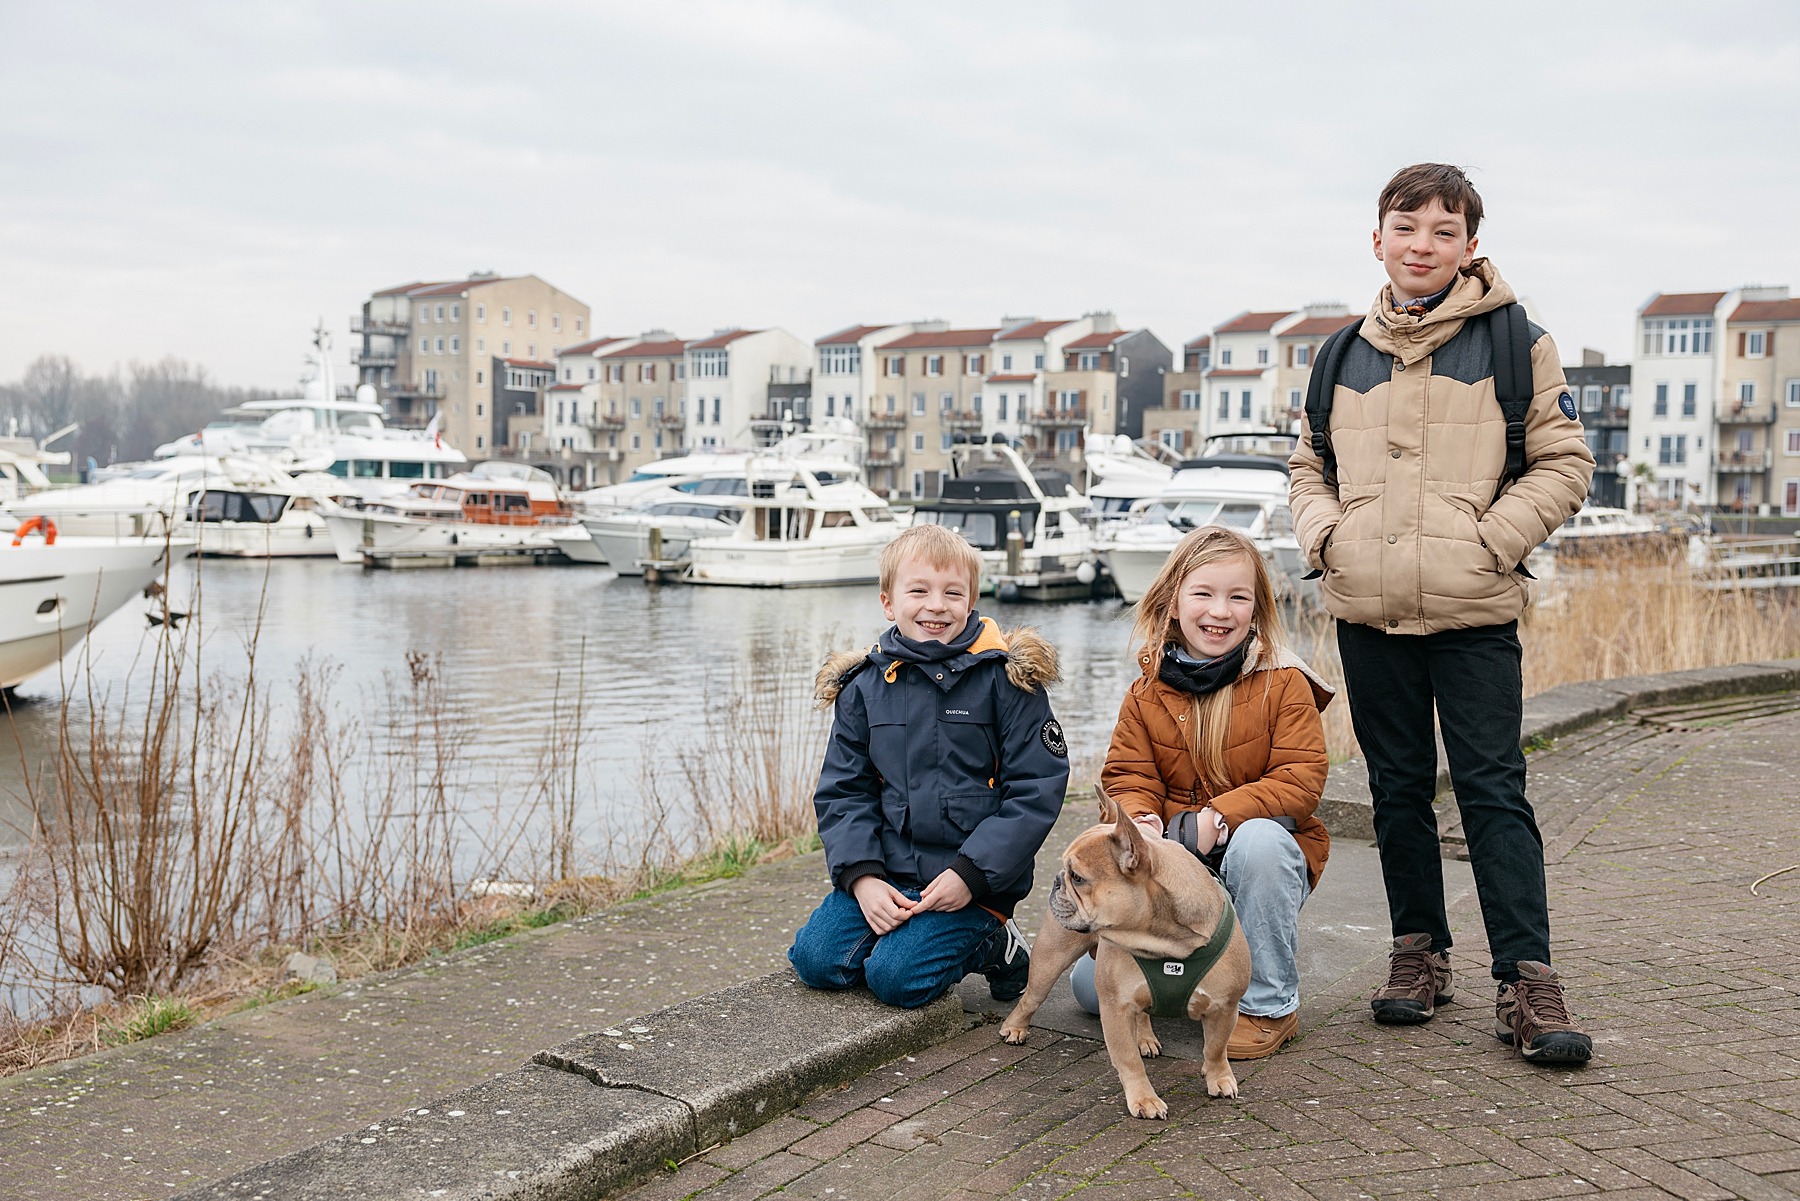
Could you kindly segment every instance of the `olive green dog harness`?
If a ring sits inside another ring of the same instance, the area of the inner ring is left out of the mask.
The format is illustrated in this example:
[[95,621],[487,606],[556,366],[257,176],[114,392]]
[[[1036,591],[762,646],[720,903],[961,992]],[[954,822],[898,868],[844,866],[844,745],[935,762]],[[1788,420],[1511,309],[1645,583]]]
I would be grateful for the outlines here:
[[1151,994],[1150,1014],[1157,1017],[1185,1017],[1190,997],[1206,974],[1224,953],[1236,925],[1234,906],[1226,893],[1222,913],[1211,938],[1185,959],[1171,960],[1133,956],[1145,978]]

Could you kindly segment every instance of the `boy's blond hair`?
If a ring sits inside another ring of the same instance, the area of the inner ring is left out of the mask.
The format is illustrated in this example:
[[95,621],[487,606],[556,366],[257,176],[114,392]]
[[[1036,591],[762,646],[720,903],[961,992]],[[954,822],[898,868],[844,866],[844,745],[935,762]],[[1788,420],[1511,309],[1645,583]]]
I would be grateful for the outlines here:
[[882,550],[878,564],[879,586],[882,594],[891,595],[900,566],[908,559],[920,559],[930,566],[942,570],[963,570],[968,574],[971,598],[979,592],[981,561],[980,553],[956,531],[936,524],[915,524],[902,532]]

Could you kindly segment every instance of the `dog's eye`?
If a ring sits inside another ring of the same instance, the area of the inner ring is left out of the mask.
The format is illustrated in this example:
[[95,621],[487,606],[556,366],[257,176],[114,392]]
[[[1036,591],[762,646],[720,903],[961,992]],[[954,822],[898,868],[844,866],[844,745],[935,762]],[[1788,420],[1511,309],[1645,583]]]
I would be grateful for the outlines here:
[[1079,886],[1086,883],[1086,879],[1074,870],[1070,869],[1065,872],[1068,882],[1073,886]]

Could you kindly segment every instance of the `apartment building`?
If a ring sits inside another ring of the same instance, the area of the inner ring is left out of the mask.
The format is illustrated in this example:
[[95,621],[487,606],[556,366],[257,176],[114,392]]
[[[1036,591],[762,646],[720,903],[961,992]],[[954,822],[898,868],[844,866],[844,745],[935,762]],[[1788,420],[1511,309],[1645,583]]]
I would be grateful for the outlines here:
[[1202,335],[1183,344],[1180,361],[1164,380],[1164,393],[1162,407],[1145,411],[1143,437],[1154,440],[1173,453],[1183,455],[1198,455],[1204,435],[1205,374],[1210,368],[1211,335]]
[[1161,407],[1163,382],[1174,362],[1170,350],[1148,330],[1119,330],[1109,313],[1093,316],[1097,325],[1112,326],[1068,341],[1063,347],[1061,364],[1043,377],[1048,400],[1040,415],[1033,418],[1036,434],[1034,445],[1039,458],[1052,458],[1070,470],[1075,470],[1084,429],[1103,434],[1123,434],[1135,438],[1143,436],[1145,413]]
[[557,356],[557,381],[546,390],[544,401],[543,455],[555,463],[551,470],[571,488],[584,488],[614,482],[619,478],[615,469],[624,453],[605,436],[612,431],[599,421],[600,355],[629,346],[636,339],[608,336],[565,347]]
[[1215,328],[1212,335],[1212,364],[1205,376],[1208,399],[1204,432],[1208,435],[1270,429],[1274,416],[1275,367],[1277,360],[1275,327],[1295,315],[1290,310],[1242,313]]
[[492,380],[487,399],[476,403],[487,413],[478,429],[486,432],[476,434],[478,448],[485,441],[490,457],[505,452],[510,457],[528,458],[545,453],[543,408],[547,390],[555,383],[556,363],[529,359],[493,357],[489,362],[489,371],[479,372]]
[[495,360],[551,361],[560,348],[588,337],[589,307],[534,275],[507,277],[481,272],[462,280],[412,283],[374,292],[350,325],[361,341],[352,354],[361,383],[373,384],[395,425],[420,427],[439,414],[444,438],[475,459],[518,449],[497,438],[501,429],[525,427],[510,420],[517,396],[498,401]]
[[1067,343],[1094,331],[1094,313],[1079,319],[1040,319],[1030,316],[1005,316],[992,345],[983,411],[988,433],[999,433],[1016,442],[1035,432],[1028,421],[1029,415],[1046,409],[1045,373],[1060,366]]
[[[791,409],[794,399],[807,393],[794,391],[792,385],[810,382],[813,350],[784,329],[774,328],[758,330],[726,329],[686,345],[687,394],[693,399],[691,420],[686,426],[687,443],[699,447],[750,446],[772,442],[770,419],[781,419],[783,399]],[[771,408],[771,396],[779,402]]]
[[604,469],[605,479],[595,478],[595,484],[623,481],[642,464],[680,452],[686,445],[688,393],[688,342],[660,328],[619,342],[617,346],[600,346],[594,353],[595,376],[590,411],[595,449],[600,455],[596,473]]
[[949,472],[954,435],[982,432],[984,419],[981,409],[996,328],[948,329],[940,322],[920,322],[910,334],[882,342],[873,349],[878,361],[877,390],[864,423],[870,437],[865,460],[870,487],[891,497],[925,498],[941,496],[942,482]]
[[875,349],[879,344],[910,334],[915,329],[912,323],[858,324],[823,336],[814,342],[812,416],[815,421],[848,418],[862,425],[870,414],[870,400],[878,394],[879,362]]
[[1800,300],[1786,298],[1787,288],[1754,290],[1759,298],[1743,299],[1731,307],[1724,326],[1723,385],[1716,459],[1721,502],[1738,512],[1800,516]]
[[1634,331],[1633,386],[1641,395],[1628,414],[1631,462],[1648,464],[1654,472],[1652,499],[1667,506],[1716,504],[1717,490],[1709,447],[1715,423],[1718,377],[1715,337],[1728,292],[1656,294],[1638,309]]
[[1362,315],[1353,315],[1347,306],[1339,304],[1318,304],[1308,306],[1271,329],[1275,335],[1276,351],[1272,383],[1269,428],[1296,433],[1300,426],[1313,363],[1323,342],[1341,327],[1362,321]]
[[1580,365],[1564,367],[1565,383],[1577,405],[1587,444],[1597,463],[1587,495],[1591,504],[1614,508],[1631,507],[1635,486],[1629,462],[1629,429],[1631,398],[1631,367],[1626,364],[1607,365],[1601,351],[1584,348]]

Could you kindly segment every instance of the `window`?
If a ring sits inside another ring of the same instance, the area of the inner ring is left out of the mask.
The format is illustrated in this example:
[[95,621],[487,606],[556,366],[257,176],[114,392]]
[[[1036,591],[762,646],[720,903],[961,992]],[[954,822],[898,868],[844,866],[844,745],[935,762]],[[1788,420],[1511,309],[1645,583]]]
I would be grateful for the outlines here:
[[1785,404],[1789,407],[1800,407],[1800,379],[1788,379],[1785,384]]
[[527,319],[527,327],[533,329],[537,328],[537,314],[536,310],[528,310]]
[[1616,412],[1625,413],[1629,411],[1630,407],[1631,390],[1629,385],[1620,384],[1613,387],[1612,392],[1613,406]]
[[655,363],[638,363],[637,368],[637,382],[653,382],[655,378]]
[[501,321],[503,325],[510,326],[512,321],[512,310],[508,307],[503,307],[501,311]]
[[1257,347],[1257,361],[1259,366],[1266,366],[1269,361],[1269,348],[1266,345]]
[[1077,369],[1083,371],[1095,371],[1100,369],[1101,359],[1100,351],[1082,351],[1078,356]]
[[445,306],[441,304],[435,305],[435,321],[442,322],[445,320]]
[[1748,331],[1740,335],[1740,354],[1746,357],[1764,357],[1766,344],[1766,331]]
[[1787,430],[1785,434],[1785,444],[1784,453],[1790,456],[1800,456],[1800,430]]
[[940,394],[940,412],[948,413],[953,410],[955,401],[955,393],[945,392]]
[[631,442],[630,449],[633,451],[640,451],[642,446],[641,434],[633,433],[631,436]]
[[922,392],[915,392],[912,398],[913,403],[912,408],[913,415],[922,416],[926,413],[926,394]]
[[1686,445],[1687,439],[1685,435],[1675,435],[1673,436],[1662,436],[1659,441],[1659,465],[1682,466],[1686,464]]
[[560,332],[561,328],[561,321],[560,314],[553,312],[551,315],[551,328],[553,332]]
[[1299,412],[1303,407],[1304,402],[1302,390],[1298,389],[1290,389],[1288,395],[1288,406],[1291,412]]
[[1753,381],[1740,381],[1738,387],[1738,401],[1741,406],[1749,406],[1754,404],[1755,398],[1755,385]]
[[904,374],[904,356],[898,355],[884,356],[884,375],[888,377],[897,377]]
[[642,407],[641,398],[634,397],[629,399],[629,416],[634,419],[639,419],[642,415]]
[[1660,382],[1655,385],[1655,397],[1653,413],[1654,417],[1666,417],[1668,413],[1668,383]]
[[592,381],[596,379],[597,370],[595,365],[590,363],[587,368],[587,380]]
[[421,303],[418,307],[418,319],[421,323],[430,321],[430,305]]
[[972,412],[978,415],[982,413],[983,398],[981,393],[974,393],[971,399]]
[[1005,422],[1008,418],[1008,395],[1005,393],[1000,393],[998,399],[998,419]]
[[607,364],[605,368],[606,372],[606,382],[613,383],[622,382],[624,366],[621,362],[614,364]]
[[1220,348],[1220,367],[1230,367],[1232,362],[1232,355],[1231,348],[1227,347]]
[[1182,390],[1179,395],[1179,407],[1183,410],[1196,411],[1202,407],[1202,393],[1197,390]]
[[896,411],[896,396],[888,393],[885,397],[885,411],[889,414],[894,414]]
[[1041,370],[1044,368],[1045,355],[1041,353],[1034,354],[1034,369]]
[[1118,374],[1122,377],[1129,377],[1129,358],[1125,356],[1120,356],[1119,363]]
[[483,449],[485,446],[485,438],[482,434],[477,434],[476,439],[476,443],[477,449]]
[[1597,412],[1601,409],[1602,388],[1598,385],[1584,385],[1581,390],[1581,409],[1586,412]]
[[825,346],[820,349],[820,374],[825,375],[854,375],[860,371],[860,347],[854,344]]
[[914,452],[921,453],[924,451],[925,441],[925,434],[916,432],[913,436],[913,443],[912,448]]
[[478,337],[475,341],[475,349],[478,354],[486,354],[485,338]]
[[924,475],[923,471],[913,471],[911,481],[911,493],[915,498],[923,496],[924,486]]
[[728,350],[720,348],[697,350],[693,353],[694,376],[698,378],[724,378],[728,376]]
[[925,356],[925,374],[929,376],[938,376],[942,374],[943,368],[943,355],[938,355]]
[[1693,382],[1686,382],[1683,388],[1682,417],[1689,418],[1696,416],[1697,384]]
[[836,398],[835,394],[828,394],[825,399],[825,411],[824,415],[828,418],[835,417],[835,406]]
[[721,420],[721,398],[716,395],[713,399],[713,422],[716,426]]
[[944,432],[941,436],[941,450],[944,452],[949,452],[951,448],[953,435],[948,432]]
[[1251,416],[1252,392],[1248,390],[1243,390],[1240,396],[1240,405],[1239,420],[1249,420]]
[[652,401],[652,411],[653,417],[660,419],[664,416],[665,409],[664,398],[660,397],[655,397]]
[[1304,368],[1310,366],[1310,359],[1311,349],[1310,345],[1300,345],[1293,348],[1294,367]]
[[1800,515],[1800,480],[1789,479],[1784,482],[1783,503],[1783,516],[1789,516]]
[[419,339],[419,353],[424,354],[429,353],[430,347],[430,340],[429,336],[421,336]]
[[1230,392],[1226,389],[1221,389],[1218,394],[1218,404],[1217,417],[1221,420],[1229,420],[1230,412]]
[[985,356],[981,354],[973,354],[965,357],[965,374],[977,375],[982,374],[984,368]]
[[502,350],[501,352],[503,356],[510,356],[512,352],[510,340],[502,340]]
[[485,383],[484,372],[478,369],[475,374],[475,382],[479,385]]
[[1001,357],[1001,371],[1011,371],[1012,367],[1012,354],[1003,354]]
[[584,319],[578,315],[574,321],[574,329],[578,335],[584,331]]
[[445,339],[441,336],[435,338],[434,353],[440,354],[444,353],[445,347]]

